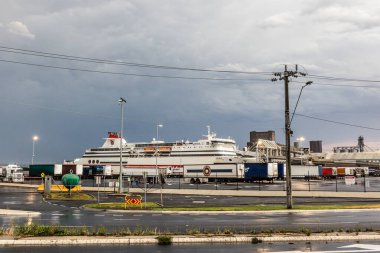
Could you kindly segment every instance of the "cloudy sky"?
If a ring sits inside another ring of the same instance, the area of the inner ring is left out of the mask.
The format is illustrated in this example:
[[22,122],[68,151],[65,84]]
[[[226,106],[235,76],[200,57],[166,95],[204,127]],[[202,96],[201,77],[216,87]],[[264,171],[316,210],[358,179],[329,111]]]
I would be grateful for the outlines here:
[[[282,82],[271,82],[271,72],[283,70],[285,64],[298,64],[309,76],[292,80],[290,85],[291,109],[295,105],[301,86],[308,80],[315,82],[304,89],[297,112],[303,115],[379,129],[380,84],[375,82],[321,79],[312,75],[371,80],[380,80],[379,66],[380,52],[380,1],[364,1],[346,0],[339,1],[295,0],[245,0],[235,1],[213,0],[206,1],[168,0],[155,1],[151,0],[76,0],[56,1],[1,0],[0,7],[0,163],[16,162],[30,164],[32,153],[32,136],[36,134],[41,138],[36,144],[36,163],[60,162],[80,157],[86,148],[100,146],[107,132],[120,130],[120,107],[116,101],[123,96],[127,101],[125,109],[125,134],[129,142],[150,141],[156,134],[156,124],[164,124],[159,132],[160,138],[167,141],[184,140],[196,140],[206,133],[206,124],[221,137],[232,136],[242,148],[249,139],[249,131],[275,130],[277,141],[284,144],[284,88]],[[292,125],[294,133],[293,140],[300,136],[305,136],[304,147],[309,140],[322,140],[326,151],[337,145],[356,145],[357,136],[363,135],[368,146],[375,149],[380,147],[380,131],[346,126],[295,115]],[[242,71],[248,74],[189,71],[68,60],[11,52],[11,48],[114,61],[197,69]],[[40,65],[67,68],[63,69],[46,68]],[[186,77],[184,78],[147,77],[147,76]],[[90,70],[77,71],[71,69]]]

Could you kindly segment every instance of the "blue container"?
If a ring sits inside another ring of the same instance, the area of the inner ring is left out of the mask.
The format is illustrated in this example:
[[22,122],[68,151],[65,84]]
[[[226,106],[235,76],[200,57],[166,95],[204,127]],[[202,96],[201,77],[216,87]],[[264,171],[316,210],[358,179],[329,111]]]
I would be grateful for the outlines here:
[[284,163],[278,163],[278,177],[279,179],[283,179],[284,177],[285,169],[284,171],[285,165]]
[[249,181],[260,180],[272,180],[276,177],[277,179],[278,174],[276,170],[275,174],[272,170],[270,170],[268,163],[246,163],[245,166],[245,180]]
[[322,168],[323,166],[322,165],[318,165],[318,171],[319,175],[317,176],[321,177],[322,175]]

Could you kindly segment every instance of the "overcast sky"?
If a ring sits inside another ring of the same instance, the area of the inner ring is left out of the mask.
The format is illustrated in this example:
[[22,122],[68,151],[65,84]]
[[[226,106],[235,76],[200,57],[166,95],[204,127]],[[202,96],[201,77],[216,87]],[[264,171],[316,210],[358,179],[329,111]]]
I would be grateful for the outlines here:
[[[380,80],[379,66],[380,52],[380,1],[362,1],[270,0],[263,1],[253,0],[228,1],[220,0],[133,1],[121,0],[33,1],[1,0],[0,5],[0,46],[107,60],[191,68],[256,72],[282,71],[285,64],[301,64],[300,69],[311,75]],[[0,163],[16,162],[25,164],[30,163],[32,154],[32,135],[41,137],[36,144],[36,163],[62,162],[82,156],[86,148],[101,146],[108,131],[120,131],[120,107],[117,102],[119,97],[126,98],[124,134],[129,142],[150,141],[156,136],[156,124],[164,124],[159,130],[159,138],[167,141],[200,139],[207,132],[206,125],[210,125],[219,137],[233,137],[241,148],[245,146],[251,131],[275,130],[277,142],[284,143],[284,82],[271,82],[271,75],[220,73],[172,70],[80,62],[18,54],[0,51],[0,60],[127,74],[193,77],[206,79],[175,79],[73,71],[0,62]],[[303,90],[297,113],[319,118],[375,128],[379,128],[380,84],[375,82],[356,82],[323,80],[311,76],[296,79],[290,84],[291,108],[295,105],[301,86],[310,79],[315,82]],[[356,145],[358,136],[363,134],[366,145],[373,148],[380,147],[380,131],[345,126],[299,116],[295,116],[292,124],[293,140],[303,135],[306,139],[302,146],[308,147],[309,140],[322,140],[326,152],[336,145]],[[212,79],[234,79],[232,80],[205,80]],[[351,86],[373,86],[373,88]]]

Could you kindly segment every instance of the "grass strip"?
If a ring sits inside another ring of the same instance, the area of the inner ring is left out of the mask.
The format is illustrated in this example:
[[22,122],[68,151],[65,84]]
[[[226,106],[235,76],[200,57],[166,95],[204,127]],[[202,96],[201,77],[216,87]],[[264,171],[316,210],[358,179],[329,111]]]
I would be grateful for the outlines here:
[[53,200],[93,200],[94,198],[94,197],[90,195],[85,193],[81,193],[75,192],[76,193],[71,193],[71,195],[68,193],[52,192],[54,193],[46,194],[45,197],[46,199]]

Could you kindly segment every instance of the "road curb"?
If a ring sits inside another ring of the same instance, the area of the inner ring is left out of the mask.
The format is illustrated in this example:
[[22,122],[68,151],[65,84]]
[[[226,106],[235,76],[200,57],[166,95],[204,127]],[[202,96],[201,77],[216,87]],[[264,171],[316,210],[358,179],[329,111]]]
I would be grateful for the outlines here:
[[[265,237],[249,235],[243,236],[204,236],[200,237],[194,236],[172,236],[172,243],[176,244],[207,243],[252,243],[252,238],[256,238],[263,243],[284,242],[292,242],[331,241],[365,241],[380,240],[380,235],[376,234],[368,234],[366,235],[327,235],[305,236],[300,236],[296,235],[290,236],[265,236]],[[158,244],[158,239],[154,236],[129,237],[105,238],[81,237],[54,237],[11,239],[0,239],[0,246],[26,246],[37,245],[41,246],[46,245],[93,245],[116,244],[132,245],[141,244]]]
[[144,210],[126,210],[118,209],[120,210],[114,209],[102,209],[90,208],[82,206],[81,208],[87,210],[103,212],[116,213],[142,213],[165,214],[257,214],[280,213],[302,213],[306,212],[313,213],[318,213],[331,212],[331,213],[344,211],[351,212],[358,212],[375,210],[379,210],[380,208],[346,209],[335,209],[307,210],[303,210],[299,209],[295,210],[294,209],[284,210],[271,210],[249,211],[174,211]]

